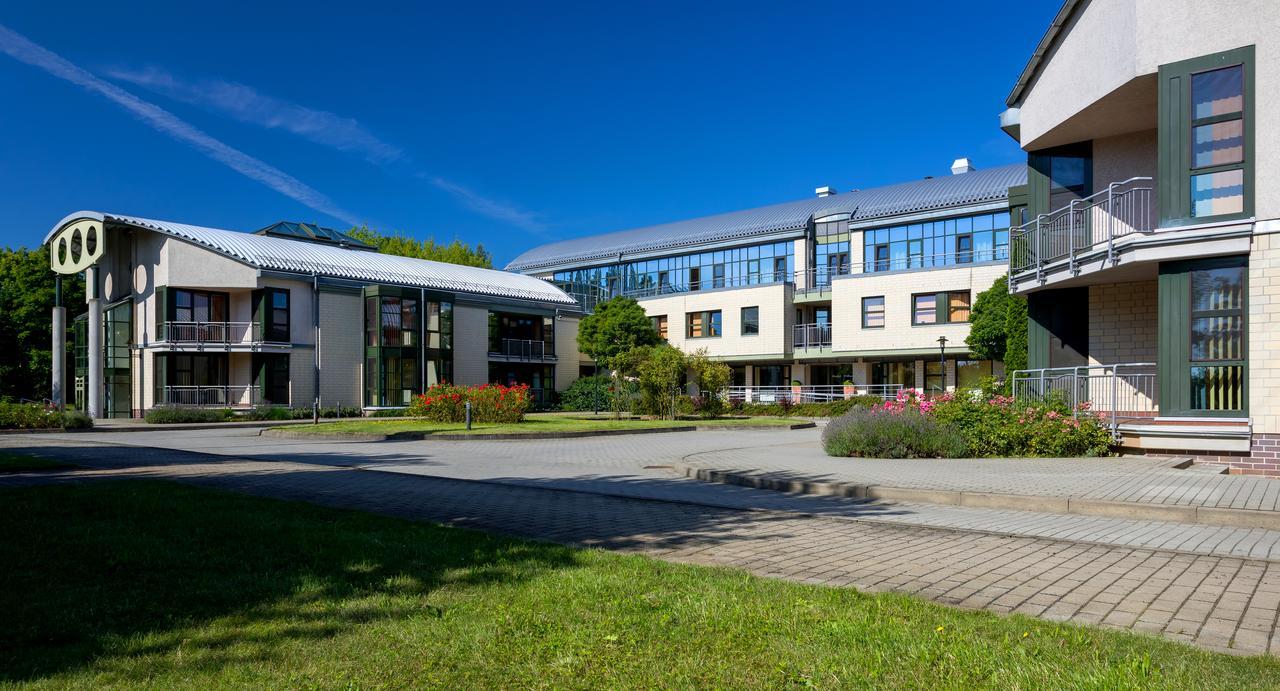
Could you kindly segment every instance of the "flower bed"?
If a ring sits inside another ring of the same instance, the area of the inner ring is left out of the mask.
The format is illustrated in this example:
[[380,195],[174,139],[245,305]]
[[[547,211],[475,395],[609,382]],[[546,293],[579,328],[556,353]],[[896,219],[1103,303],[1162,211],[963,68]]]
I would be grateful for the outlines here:
[[438,384],[416,397],[406,409],[405,414],[412,417],[418,417],[437,422],[461,422],[465,420],[465,404],[471,402],[472,421],[480,423],[517,423],[522,421],[531,404],[528,385],[507,386],[488,384],[466,387],[444,384]]
[[73,410],[62,411],[39,404],[0,402],[0,429],[81,429],[93,427],[93,420],[83,413]]
[[[968,455],[972,457],[1065,456],[1101,456],[1110,454],[1112,440],[1109,431],[1100,416],[1084,405],[1075,410],[1062,401],[1018,405],[1011,397],[967,390],[926,398],[917,390],[902,390],[897,397],[867,411],[854,411],[833,421],[823,435],[824,445],[829,455],[842,456],[851,455],[896,458]],[[945,443],[936,439],[940,433],[951,437],[954,443]]]

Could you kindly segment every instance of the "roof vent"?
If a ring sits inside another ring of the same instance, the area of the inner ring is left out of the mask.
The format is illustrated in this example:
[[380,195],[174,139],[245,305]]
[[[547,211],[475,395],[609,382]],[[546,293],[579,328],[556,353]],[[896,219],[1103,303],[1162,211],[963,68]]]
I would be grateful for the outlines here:
[[977,170],[970,161],[968,157],[955,159],[951,167],[951,171],[953,175],[957,175]]
[[815,188],[815,194],[820,198],[837,195],[836,188],[829,186],[823,186]]

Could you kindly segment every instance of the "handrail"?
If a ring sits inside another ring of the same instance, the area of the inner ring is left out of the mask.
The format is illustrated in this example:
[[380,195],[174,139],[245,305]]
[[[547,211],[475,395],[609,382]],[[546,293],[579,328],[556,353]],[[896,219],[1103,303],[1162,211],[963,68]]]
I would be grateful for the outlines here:
[[1034,270],[1038,283],[1045,283],[1044,266],[1067,259],[1070,271],[1078,273],[1077,254],[1105,244],[1107,249],[1106,261],[1115,264],[1114,240],[1136,233],[1150,233],[1154,228],[1151,206],[1153,187],[1138,184],[1154,182],[1152,177],[1137,176],[1118,182],[1112,182],[1105,189],[1038,216],[1027,223],[1010,228],[1010,289],[1014,289],[1018,275]]
[[[532,360],[540,360],[548,357],[545,341],[532,339],[522,339],[502,338],[499,350],[490,352],[496,355]],[[553,357],[554,353],[549,356]]]
[[212,344],[235,345],[260,344],[264,342],[262,325],[257,322],[203,321],[163,321],[163,330],[158,341],[176,344]]
[[259,385],[165,385],[163,389],[163,404],[182,407],[219,407],[254,406],[261,403],[260,389]]
[[848,399],[857,396],[875,395],[888,400],[896,397],[899,390],[903,388],[901,384],[852,384],[847,386],[843,385],[752,386],[728,386],[723,393],[728,400],[734,401],[770,403],[785,400],[795,403],[810,402],[825,402]]
[[1122,419],[1143,418],[1158,414],[1158,380],[1156,363],[1138,362],[1021,370],[1015,371],[1010,380],[1015,401],[1043,401],[1058,395],[1070,403],[1073,416],[1078,416],[1081,410],[1088,409],[1107,416],[1113,436],[1117,435]]
[[832,328],[830,323],[810,323],[793,325],[793,348],[828,347],[832,346]]

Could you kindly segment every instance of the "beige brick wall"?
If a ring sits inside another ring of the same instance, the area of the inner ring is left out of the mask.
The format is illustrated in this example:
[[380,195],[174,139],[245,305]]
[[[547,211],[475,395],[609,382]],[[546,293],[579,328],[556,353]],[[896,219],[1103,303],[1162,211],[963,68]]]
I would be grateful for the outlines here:
[[[911,321],[912,296],[919,293],[969,290],[972,300],[1005,272],[1005,265],[982,266],[910,272],[870,273],[841,278],[833,282],[832,301],[833,347],[836,351],[882,350],[899,350],[937,347],[937,338],[947,336],[951,347],[961,348],[969,330],[968,324],[955,324],[912,326]],[[885,328],[863,330],[861,319],[862,297],[885,296]]]
[[454,383],[462,385],[471,385],[488,383],[488,312],[487,308],[471,305],[454,305]]
[[564,391],[572,382],[578,378],[579,363],[582,358],[577,346],[577,339],[579,323],[578,318],[558,317],[555,322],[555,345],[557,360],[555,367],[555,387],[557,391]]
[[1280,234],[1255,234],[1249,259],[1248,282],[1248,301],[1249,409],[1254,432],[1260,434],[1280,434]]
[[311,348],[295,348],[289,353],[290,373],[290,407],[303,408],[309,407],[313,404],[315,393],[314,383],[315,379],[315,351]]
[[1108,364],[1147,362],[1156,363],[1158,344],[1158,280],[1105,284],[1089,286],[1089,302],[1088,349],[1090,364]]
[[[716,357],[753,356],[778,357],[790,350],[791,330],[794,320],[791,297],[791,287],[785,283],[753,288],[700,292],[694,292],[656,299],[643,300],[639,303],[649,316],[666,315],[668,319],[668,342],[688,353],[705,347],[710,355]],[[722,337],[686,339],[686,314],[705,310],[720,310],[722,314]],[[759,335],[741,336],[741,309],[750,306],[759,307]]]
[[322,406],[345,405],[362,406],[363,349],[364,321],[362,296],[356,294],[321,292],[319,296],[320,313],[320,393]]

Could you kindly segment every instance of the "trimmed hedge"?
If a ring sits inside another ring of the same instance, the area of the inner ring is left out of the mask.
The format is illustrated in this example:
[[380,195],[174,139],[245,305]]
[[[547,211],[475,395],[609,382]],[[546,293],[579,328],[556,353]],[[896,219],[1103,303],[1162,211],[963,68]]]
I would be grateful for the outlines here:
[[[170,407],[155,407],[144,415],[144,421],[155,424],[205,423],[244,421],[283,421],[313,418],[313,410],[309,408],[290,408],[279,406],[259,406],[247,411],[239,412],[229,408],[204,408]],[[359,407],[327,407],[319,409],[319,417],[328,419],[361,417],[363,412]]]
[[148,423],[157,424],[199,423],[226,422],[235,419],[235,412],[228,408],[198,408],[176,407],[156,407],[146,412],[143,419]]
[[0,402],[0,429],[84,429],[93,427],[93,420],[83,413],[73,410],[60,411],[48,408],[40,404]]
[[751,403],[729,402],[728,413],[754,416],[791,416],[814,417],[838,417],[856,409],[865,409],[877,406],[884,402],[883,398],[872,395],[862,395],[849,398],[820,403],[791,403],[785,400],[773,403]]
[[823,447],[830,456],[903,459],[908,458],[953,458],[967,456],[967,446],[957,429],[917,409],[894,412],[888,410],[860,408],[829,422],[822,434]]

